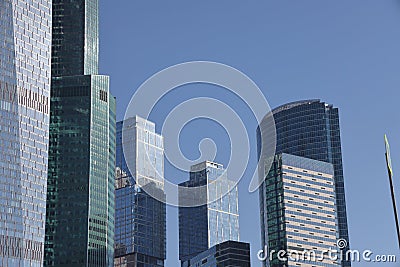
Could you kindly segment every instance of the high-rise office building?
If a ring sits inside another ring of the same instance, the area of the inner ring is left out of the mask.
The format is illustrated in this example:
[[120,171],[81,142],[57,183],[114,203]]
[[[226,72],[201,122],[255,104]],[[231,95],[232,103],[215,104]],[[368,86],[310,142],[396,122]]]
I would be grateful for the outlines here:
[[[163,137],[155,132],[155,124],[137,116],[117,123],[117,139],[116,160],[117,172],[116,176],[115,211],[115,267],[134,267],[138,266],[163,267],[166,256],[166,203],[161,201],[164,197],[164,156]],[[151,197],[157,195],[157,199]]]
[[14,0],[1,0],[0,5],[0,152],[0,266],[42,266],[45,229],[45,217],[49,131],[50,75],[51,31],[51,1],[47,0],[18,1]]
[[190,259],[182,264],[182,267],[246,267],[250,267],[250,244],[241,242],[233,241],[225,241],[224,243],[218,244]]
[[[272,166],[260,189],[262,240],[263,246],[269,249],[263,252],[267,254],[265,265],[272,267],[301,266],[332,267],[340,266],[338,262],[329,258],[327,253],[324,258],[319,258],[327,251],[336,247],[338,233],[333,164],[288,154],[276,154]],[[286,258],[278,255],[279,251],[287,251]],[[309,251],[315,254],[303,254],[304,251]],[[315,255],[314,259],[310,255]]]
[[[226,172],[222,165],[212,162],[207,161],[193,166],[191,168],[189,181],[179,184],[183,187],[199,187],[204,188],[194,195],[179,194],[179,202],[191,203],[188,198],[204,199],[206,204],[195,207],[179,207],[179,258],[182,263],[218,244],[228,240],[239,241],[239,224],[238,201],[238,189],[234,181],[229,180]],[[227,191],[227,187],[233,189],[226,194],[221,193]],[[209,204],[207,199],[217,199]]]
[[115,182],[115,141],[116,135],[115,100],[109,91],[109,76],[98,75],[98,0],[53,0],[53,7],[51,105],[50,128],[49,163],[46,212],[45,266],[113,266],[114,244],[114,204]]
[[[344,181],[342,161],[341,145],[338,109],[330,105],[319,100],[304,100],[283,105],[273,110],[271,114],[267,114],[267,117],[273,115],[275,121],[277,141],[276,145],[276,153],[286,153],[317,160],[332,163],[334,167],[335,190],[338,221],[339,238],[349,241],[345,195]],[[267,142],[271,125],[268,125],[268,119],[262,122],[257,131],[258,145],[258,152],[259,156],[264,154],[261,148],[262,142]],[[341,266],[351,266],[350,261],[343,261]],[[261,176],[266,174],[261,171]]]

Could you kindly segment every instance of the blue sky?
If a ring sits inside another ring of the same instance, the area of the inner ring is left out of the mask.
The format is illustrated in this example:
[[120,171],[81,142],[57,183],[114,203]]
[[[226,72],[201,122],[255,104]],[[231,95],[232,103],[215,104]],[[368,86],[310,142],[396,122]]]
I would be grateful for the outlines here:
[[[111,75],[111,91],[117,97],[118,119],[122,119],[129,100],[139,85],[152,75],[166,67],[183,62],[195,60],[209,60],[228,64],[242,71],[258,84],[272,107],[300,99],[319,98],[340,108],[343,153],[350,240],[353,249],[370,249],[376,254],[396,254],[400,262],[390,199],[390,194],[384,158],[383,134],[387,133],[391,142],[397,196],[400,202],[400,129],[399,118],[400,78],[400,0],[347,0],[325,1],[318,0],[240,1],[152,1],[108,1],[100,0],[100,36],[100,73]],[[174,106],[186,99],[197,96],[212,96],[230,103],[240,114],[249,130],[251,145],[255,145],[255,122],[242,102],[220,88],[206,85],[191,85],[179,88],[163,99],[150,118],[159,123]],[[240,184],[240,224],[241,240],[251,242],[253,266],[259,266],[255,254],[260,248],[258,194],[246,192],[251,177],[248,171]],[[219,149],[216,160],[226,164],[229,147],[222,129],[212,122],[199,120],[188,124],[184,129],[180,140],[185,155],[194,159],[198,156],[198,142],[205,137],[214,138]],[[167,229],[167,267],[178,266],[178,233],[176,208],[169,207]],[[188,178],[188,174],[176,172],[168,165],[166,171],[167,178],[175,182],[183,181]],[[396,264],[385,264],[370,263],[369,266],[399,266]],[[255,154],[254,149],[250,166],[254,166]],[[355,263],[354,266],[364,266],[368,263]]]

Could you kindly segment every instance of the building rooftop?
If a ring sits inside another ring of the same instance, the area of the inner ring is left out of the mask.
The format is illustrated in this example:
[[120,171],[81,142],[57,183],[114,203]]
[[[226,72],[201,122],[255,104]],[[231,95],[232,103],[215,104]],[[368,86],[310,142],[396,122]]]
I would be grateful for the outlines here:
[[147,130],[153,132],[155,132],[155,123],[151,121],[145,119],[137,115],[136,116],[130,117],[122,121],[117,122],[117,128],[121,129],[123,124],[125,129],[130,128],[135,126],[146,129]]
[[302,100],[289,103],[285,104],[282,105],[272,110],[272,113],[275,114],[280,112],[286,110],[302,105],[316,103],[320,102],[320,99],[312,99],[308,100]]
[[209,161],[205,161],[191,166],[190,171],[193,172],[199,171],[203,170],[207,168],[212,168],[219,169],[223,170],[224,168],[225,167],[221,164]]

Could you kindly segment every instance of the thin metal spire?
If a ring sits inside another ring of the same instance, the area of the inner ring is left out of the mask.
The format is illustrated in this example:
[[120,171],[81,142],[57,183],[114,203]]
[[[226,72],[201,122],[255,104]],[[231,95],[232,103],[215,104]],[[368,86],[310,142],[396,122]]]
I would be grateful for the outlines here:
[[385,153],[387,166],[391,192],[392,202],[394,213],[397,231],[398,242],[399,244],[399,250],[400,248],[400,230],[398,216],[396,204],[394,189],[393,182],[393,171],[391,162],[390,149],[389,143],[387,138],[386,133],[384,137],[385,141],[385,148],[386,152]]

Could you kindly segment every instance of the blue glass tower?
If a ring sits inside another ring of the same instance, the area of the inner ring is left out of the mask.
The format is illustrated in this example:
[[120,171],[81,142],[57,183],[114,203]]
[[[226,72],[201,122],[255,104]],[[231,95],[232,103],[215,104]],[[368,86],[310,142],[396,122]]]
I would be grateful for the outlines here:
[[10,267],[19,266],[41,266],[43,261],[45,229],[46,196],[48,161],[49,129],[50,103],[50,83],[51,29],[52,21],[50,0],[34,0],[30,1],[2,0],[0,4],[0,266]]
[[[163,190],[164,184],[163,180],[164,170],[164,156],[163,137],[155,133],[155,124],[137,116],[117,123],[117,152],[116,159],[117,163],[116,184],[116,210],[115,233],[115,255],[114,266],[119,267],[141,266],[156,267],[163,267],[166,256],[166,203],[158,200],[166,198]],[[128,138],[124,139],[130,141],[123,145],[123,134]],[[129,169],[127,165],[135,167]],[[128,160],[133,164],[127,164]],[[157,199],[151,197],[157,195]]]
[[183,263],[181,267],[232,267],[236,266],[245,267],[250,267],[250,244],[241,242],[233,241],[226,241],[212,247],[189,260]]
[[[316,100],[306,100],[291,103],[280,106],[272,111],[276,126],[277,144],[276,149],[276,153],[286,153],[329,163],[333,164],[334,170],[335,190],[337,210],[339,238],[349,241],[347,218],[346,208],[344,178],[343,173],[340,132],[339,119],[339,114],[338,109],[329,104]],[[263,154],[261,150],[261,143],[266,142],[270,126],[263,121],[257,130],[258,148],[258,152],[259,156]],[[351,266],[351,262],[343,261],[341,266]]]
[[[190,180],[180,184],[180,186],[187,187],[195,187],[204,186],[205,190],[201,190],[195,195],[191,196],[179,195],[179,201],[188,201],[184,198],[193,197],[206,200],[209,198],[218,199],[211,203],[196,207],[179,207],[179,258],[182,264],[200,253],[218,244],[228,240],[239,241],[239,224],[238,201],[238,187],[234,186],[234,182],[228,179],[226,172],[221,164],[207,161],[191,167]],[[233,188],[230,192],[225,195],[222,194],[226,188]],[[213,198],[210,196],[217,196]]]

